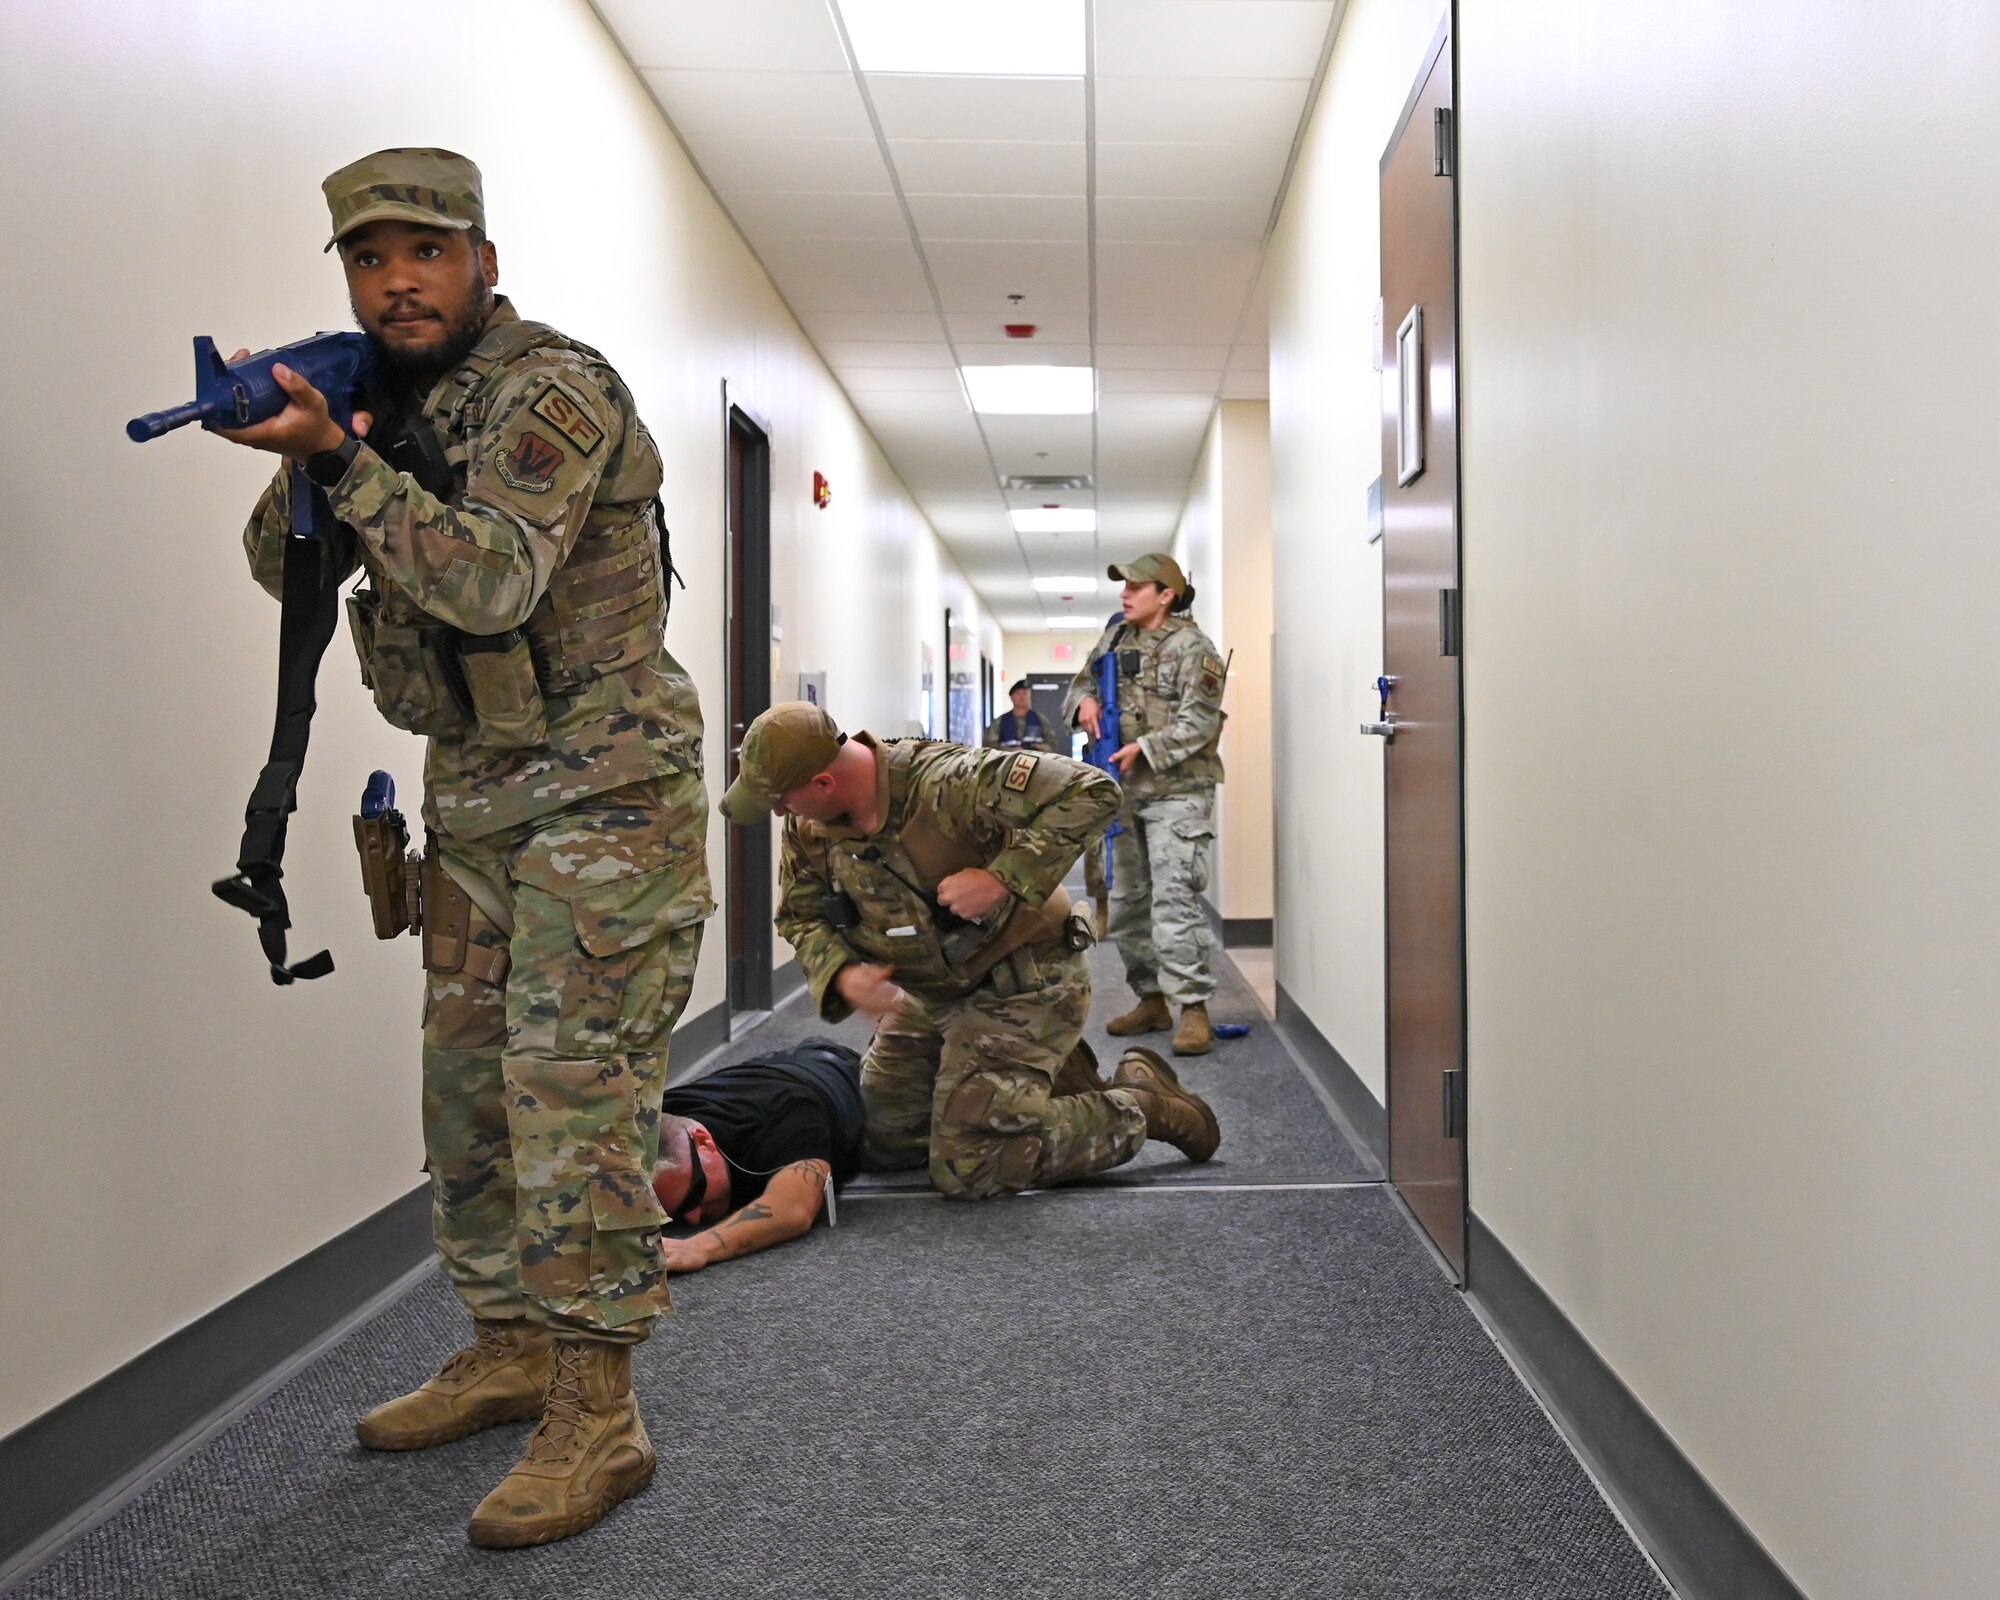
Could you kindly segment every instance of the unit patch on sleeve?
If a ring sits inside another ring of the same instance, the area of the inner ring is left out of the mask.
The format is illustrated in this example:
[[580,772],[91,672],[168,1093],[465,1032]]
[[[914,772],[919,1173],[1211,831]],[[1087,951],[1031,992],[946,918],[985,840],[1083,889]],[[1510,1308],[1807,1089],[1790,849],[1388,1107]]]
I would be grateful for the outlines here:
[[541,417],[579,449],[587,459],[603,441],[603,431],[591,417],[581,401],[559,383],[551,382],[531,408],[534,414]]
[[1004,789],[1017,792],[1024,791],[1032,778],[1038,759],[1035,755],[1023,752],[1015,757],[1004,780]]
[[1218,700],[1222,695],[1224,666],[1212,656],[1205,656],[1201,664],[1199,686],[1200,693],[1205,699]]
[[566,458],[561,450],[532,431],[523,431],[512,450],[496,450],[495,466],[503,481],[515,489],[530,493],[544,493],[551,487],[556,472]]

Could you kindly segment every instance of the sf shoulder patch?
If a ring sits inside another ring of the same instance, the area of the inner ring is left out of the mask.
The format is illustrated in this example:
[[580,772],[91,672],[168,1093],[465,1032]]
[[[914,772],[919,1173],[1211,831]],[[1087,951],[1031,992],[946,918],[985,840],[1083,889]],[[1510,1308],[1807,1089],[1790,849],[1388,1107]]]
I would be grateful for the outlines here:
[[604,434],[580,399],[558,382],[551,382],[530,409],[571,442],[585,457],[589,457],[603,442]]
[[1026,789],[1034,773],[1038,759],[1035,755],[1023,752],[1013,759],[1004,781],[1005,790],[1018,792]]
[[564,452],[532,430],[522,432],[511,450],[503,448],[495,452],[495,465],[501,479],[512,488],[528,493],[544,493],[551,487],[556,473],[565,460]]

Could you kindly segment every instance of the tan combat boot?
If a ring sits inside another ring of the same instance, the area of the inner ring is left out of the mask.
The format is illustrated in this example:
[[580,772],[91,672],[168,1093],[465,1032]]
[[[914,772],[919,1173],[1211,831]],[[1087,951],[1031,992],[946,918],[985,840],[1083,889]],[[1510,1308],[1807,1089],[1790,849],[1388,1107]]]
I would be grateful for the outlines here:
[[1110,1085],[1099,1076],[1096,1057],[1088,1042],[1080,1039],[1053,1076],[1052,1093],[1058,1097],[1105,1091]]
[[552,1337],[547,1329],[524,1321],[481,1321],[475,1321],[475,1343],[449,1356],[435,1377],[414,1391],[374,1408],[355,1424],[360,1444],[375,1450],[414,1450],[450,1442],[501,1423],[532,1420],[540,1415],[551,1364]]
[[644,1490],[652,1482],[656,1461],[630,1386],[631,1345],[589,1341],[557,1341],[543,1416],[514,1469],[477,1507],[467,1528],[471,1544],[492,1549],[545,1544],[574,1535],[596,1524],[620,1502]]
[[1113,1087],[1127,1091],[1137,1099],[1145,1115],[1147,1138],[1168,1142],[1197,1164],[1210,1160],[1220,1145],[1220,1128],[1213,1111],[1206,1102],[1183,1087],[1168,1062],[1155,1051],[1143,1047],[1127,1047],[1114,1074]]
[[1163,995],[1156,992],[1141,996],[1134,1009],[1111,1020],[1106,1026],[1107,1032],[1114,1036],[1129,1036],[1168,1030],[1173,1026],[1173,1019]]
[[1213,1032],[1204,1001],[1183,1006],[1180,1023],[1172,1039],[1171,1048],[1177,1056],[1198,1055],[1208,1053],[1212,1047]]

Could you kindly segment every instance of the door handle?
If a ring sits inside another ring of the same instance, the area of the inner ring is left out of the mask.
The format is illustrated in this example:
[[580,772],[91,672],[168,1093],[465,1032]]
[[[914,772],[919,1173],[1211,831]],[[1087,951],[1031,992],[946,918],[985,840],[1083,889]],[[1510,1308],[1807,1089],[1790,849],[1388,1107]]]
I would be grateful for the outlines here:
[[1361,734],[1381,737],[1386,742],[1393,742],[1397,726],[1393,722],[1384,721],[1360,724],[1359,729]]

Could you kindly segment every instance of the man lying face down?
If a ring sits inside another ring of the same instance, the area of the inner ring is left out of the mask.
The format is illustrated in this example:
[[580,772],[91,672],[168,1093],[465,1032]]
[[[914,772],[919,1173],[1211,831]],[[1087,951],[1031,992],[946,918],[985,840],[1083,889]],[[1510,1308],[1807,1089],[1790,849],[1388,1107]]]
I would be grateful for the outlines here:
[[662,1237],[662,1248],[669,1273],[684,1273],[781,1243],[808,1232],[829,1191],[848,1182],[859,1169],[863,1124],[857,1052],[825,1038],[811,1038],[798,1046],[725,1067],[692,1082],[665,1091],[653,1188],[670,1218],[703,1231],[684,1238]]

